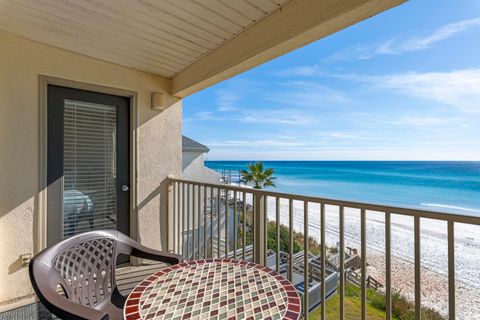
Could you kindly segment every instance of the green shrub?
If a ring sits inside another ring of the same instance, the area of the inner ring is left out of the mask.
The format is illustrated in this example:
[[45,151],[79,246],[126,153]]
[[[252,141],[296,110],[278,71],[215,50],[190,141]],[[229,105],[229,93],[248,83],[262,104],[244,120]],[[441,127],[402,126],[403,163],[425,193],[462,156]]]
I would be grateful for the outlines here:
[[338,252],[338,248],[336,247],[330,247],[328,251],[330,254],[337,254]]
[[[415,320],[415,305],[411,302],[398,291],[394,291],[392,294],[392,314],[396,319],[405,320]],[[377,291],[371,288],[367,288],[367,304],[371,307],[384,312],[386,311],[386,306],[385,295],[383,292]],[[351,301],[356,301],[360,302],[361,294],[361,289],[352,283],[346,283],[345,288],[345,297],[351,299]],[[422,310],[422,320],[445,320],[445,318],[436,311],[432,309],[423,307]]]
[[[267,232],[268,236],[267,241],[267,245],[268,249],[277,250],[277,243],[276,239],[277,237],[276,226],[276,222],[269,222],[267,228]],[[289,253],[289,230],[285,225],[280,225],[280,251]],[[295,253],[299,252],[303,250],[303,244],[298,241],[296,238],[293,242],[293,252]],[[295,232],[294,233],[294,238],[295,238]]]
[[381,293],[372,289],[368,288],[370,289],[367,289],[367,299],[371,305],[377,309],[382,310],[386,310],[385,296]]
[[352,297],[359,298],[361,294],[360,288],[355,286],[356,285],[350,284],[346,284],[345,289],[345,296],[348,297]]

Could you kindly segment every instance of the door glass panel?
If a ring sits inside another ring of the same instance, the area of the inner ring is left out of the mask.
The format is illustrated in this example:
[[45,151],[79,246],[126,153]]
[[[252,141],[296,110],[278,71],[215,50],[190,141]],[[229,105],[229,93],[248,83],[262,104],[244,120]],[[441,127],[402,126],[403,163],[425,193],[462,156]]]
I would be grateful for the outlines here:
[[117,123],[117,110],[115,106],[103,105],[69,100],[65,100],[64,107],[64,162],[63,197],[63,237],[67,237],[90,230],[99,229],[116,229],[117,223],[116,141]]

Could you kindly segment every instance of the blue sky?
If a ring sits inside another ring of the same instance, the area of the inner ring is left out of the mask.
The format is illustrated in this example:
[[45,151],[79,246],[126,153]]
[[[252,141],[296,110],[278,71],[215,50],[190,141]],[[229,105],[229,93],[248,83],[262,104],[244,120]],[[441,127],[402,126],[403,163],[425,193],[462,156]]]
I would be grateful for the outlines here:
[[260,66],[184,99],[183,124],[184,134],[211,147],[208,159],[215,160],[480,160],[480,0],[412,0],[407,3]]

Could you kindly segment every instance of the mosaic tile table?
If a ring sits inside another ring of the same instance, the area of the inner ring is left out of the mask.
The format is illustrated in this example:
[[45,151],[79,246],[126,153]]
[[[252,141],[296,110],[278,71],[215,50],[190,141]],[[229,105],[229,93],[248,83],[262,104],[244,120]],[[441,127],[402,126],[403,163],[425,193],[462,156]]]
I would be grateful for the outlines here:
[[213,259],[186,262],[168,267],[152,275],[139,284],[130,294],[125,305],[124,313],[126,320],[167,319],[194,319],[198,320],[211,319],[282,319],[295,320],[300,318],[301,310],[301,303],[297,292],[290,282],[272,270],[254,263],[230,259]]

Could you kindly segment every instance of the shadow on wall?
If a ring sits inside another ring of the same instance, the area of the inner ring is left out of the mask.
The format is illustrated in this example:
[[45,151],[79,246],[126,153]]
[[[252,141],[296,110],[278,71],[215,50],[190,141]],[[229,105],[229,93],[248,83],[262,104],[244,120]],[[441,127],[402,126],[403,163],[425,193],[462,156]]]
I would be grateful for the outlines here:
[[14,273],[22,269],[27,267],[23,262],[22,255],[19,255],[17,259],[8,267],[8,273],[9,275]]
[[[37,222],[39,218],[39,200],[38,191],[31,190],[23,192],[23,198],[21,193],[15,193],[14,197],[9,198],[5,201],[1,200],[0,215],[2,225],[0,225],[0,251],[2,260],[8,264],[8,275],[10,275],[27,268],[29,266],[23,262],[24,255],[30,255],[40,251],[40,247],[38,241],[38,233]],[[11,251],[18,247],[21,242],[20,248],[29,252]],[[31,217],[34,219],[25,221],[27,217]],[[11,256],[15,253],[15,257]],[[8,259],[8,261],[3,260]]]
[[[162,180],[159,186],[152,191],[147,197],[140,202],[136,208],[135,207],[133,213],[137,218],[137,223],[135,232],[137,236],[137,241],[142,242],[140,230],[141,230],[141,223],[150,223],[145,219],[141,219],[141,210],[147,206],[150,202],[155,200],[156,197],[159,197],[159,225],[161,231],[166,231],[166,227],[162,229],[162,226],[167,226],[168,222],[168,216],[167,212],[168,208],[168,184],[169,186],[168,177]],[[168,247],[168,240],[166,232],[160,232],[160,245],[163,250]]]
[[202,157],[203,157],[204,154],[203,153],[191,152],[183,152],[182,155],[182,170],[184,170],[188,167],[196,160]]

